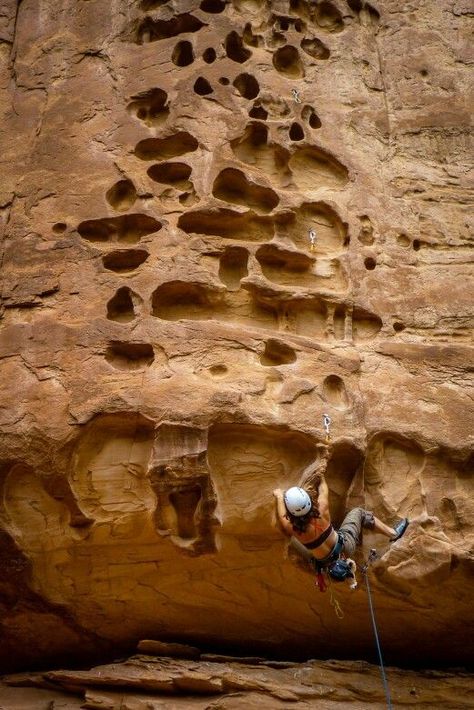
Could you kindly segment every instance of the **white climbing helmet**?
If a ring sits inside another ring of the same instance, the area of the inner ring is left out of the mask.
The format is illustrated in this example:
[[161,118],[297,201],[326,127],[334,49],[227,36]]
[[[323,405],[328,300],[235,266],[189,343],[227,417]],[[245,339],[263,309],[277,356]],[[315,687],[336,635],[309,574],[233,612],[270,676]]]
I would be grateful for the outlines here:
[[312,502],[308,493],[303,489],[299,487],[292,487],[284,492],[284,502],[287,510],[292,516],[299,517],[306,515],[312,509]]

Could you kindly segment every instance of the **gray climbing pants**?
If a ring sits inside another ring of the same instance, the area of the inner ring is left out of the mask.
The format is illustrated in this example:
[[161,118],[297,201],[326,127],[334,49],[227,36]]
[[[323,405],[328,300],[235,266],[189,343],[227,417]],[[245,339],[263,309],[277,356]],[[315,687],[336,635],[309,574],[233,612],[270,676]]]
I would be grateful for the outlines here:
[[361,539],[362,528],[373,529],[375,524],[374,514],[360,507],[351,510],[345,517],[339,529],[339,532],[343,539],[343,552],[349,556],[355,552],[356,545],[360,543]]

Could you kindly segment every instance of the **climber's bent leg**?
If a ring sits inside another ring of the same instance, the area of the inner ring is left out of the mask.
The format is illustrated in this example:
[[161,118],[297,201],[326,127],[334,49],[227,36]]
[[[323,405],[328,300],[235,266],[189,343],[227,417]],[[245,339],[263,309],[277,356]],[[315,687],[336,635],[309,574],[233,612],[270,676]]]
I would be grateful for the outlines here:
[[[349,556],[353,555],[357,544],[361,543],[361,536],[362,528],[374,529],[376,519],[372,512],[367,511],[360,507],[351,510],[345,517],[338,531],[342,536],[344,543],[343,552]],[[394,534],[392,530],[390,534]]]
[[390,538],[395,537],[396,533],[395,529],[387,525],[380,520],[374,516],[374,525],[373,529],[377,532],[382,534],[385,536]]

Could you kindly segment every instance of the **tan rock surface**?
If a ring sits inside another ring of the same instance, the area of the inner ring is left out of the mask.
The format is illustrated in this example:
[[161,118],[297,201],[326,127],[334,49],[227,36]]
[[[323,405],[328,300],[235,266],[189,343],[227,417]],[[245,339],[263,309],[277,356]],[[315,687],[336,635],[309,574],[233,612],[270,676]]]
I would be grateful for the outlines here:
[[[239,708],[319,708],[323,710],[337,710],[349,707],[356,709],[386,707],[384,690],[378,669],[365,662],[347,661],[309,661],[305,663],[259,662],[243,659],[238,663],[224,656],[218,661],[204,654],[199,661],[139,655],[122,662],[100,666],[87,671],[55,671],[42,674],[23,674],[6,677],[4,685],[0,685],[0,704],[16,693],[25,695],[24,710],[41,705],[27,705],[26,701],[35,699],[31,687],[37,687],[37,701],[48,698],[55,708],[77,708],[75,695],[84,701],[81,707],[102,710],[167,710],[193,708],[212,710]],[[390,683],[392,707],[443,708],[447,710],[470,707],[474,681],[467,673],[439,671],[409,671],[389,667],[386,671]],[[72,694],[70,705],[64,705],[62,690]]]
[[[437,2],[343,1],[186,0],[129,2],[6,0],[0,9],[2,300],[0,344],[0,561],[0,661],[4,670],[98,659],[134,647],[139,638],[174,640],[242,653],[286,657],[375,658],[365,591],[337,590],[345,621],[337,619],[328,595],[319,594],[306,567],[293,557],[275,524],[271,490],[308,479],[311,465],[326,471],[336,523],[349,506],[362,503],[390,522],[407,513],[414,521],[403,539],[390,547],[367,535],[359,562],[374,544],[381,554],[371,579],[384,650],[389,663],[458,666],[472,659],[472,304],[469,223],[472,194],[468,137],[472,102],[468,81],[470,9],[462,0]],[[332,416],[331,439],[326,447],[322,413]]]

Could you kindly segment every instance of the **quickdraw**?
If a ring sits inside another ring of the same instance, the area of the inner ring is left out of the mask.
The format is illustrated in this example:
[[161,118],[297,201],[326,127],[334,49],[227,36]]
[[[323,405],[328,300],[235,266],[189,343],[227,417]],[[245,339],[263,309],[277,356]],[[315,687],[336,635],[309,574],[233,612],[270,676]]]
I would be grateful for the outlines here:
[[323,424],[326,434],[326,443],[329,443],[330,439],[330,431],[331,421],[332,423],[331,417],[327,414],[323,414]]
[[292,93],[295,103],[301,103],[301,99],[300,99],[298,90],[296,88],[292,88]]

